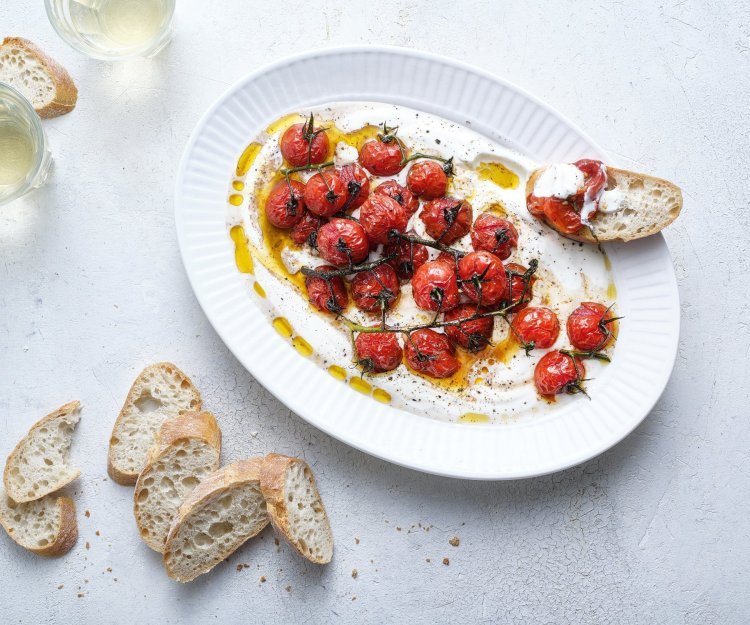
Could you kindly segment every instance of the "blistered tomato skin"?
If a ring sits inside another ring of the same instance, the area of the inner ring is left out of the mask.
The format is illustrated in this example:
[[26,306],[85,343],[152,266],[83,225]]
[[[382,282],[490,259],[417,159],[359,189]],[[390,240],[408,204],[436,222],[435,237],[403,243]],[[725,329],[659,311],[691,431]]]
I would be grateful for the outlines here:
[[476,315],[487,311],[483,308],[478,308],[473,304],[462,304],[444,314],[445,321],[451,322],[466,319],[458,325],[445,326],[444,331],[451,341],[457,345],[473,353],[482,352],[490,343],[494,328],[494,318],[490,316],[471,319]]
[[409,189],[401,185],[394,180],[389,180],[382,183],[376,187],[374,193],[386,195],[397,202],[404,208],[409,218],[419,209],[419,201]]
[[471,234],[472,245],[475,251],[485,250],[492,253],[502,260],[509,258],[518,243],[518,232],[514,225],[509,221],[491,213],[482,213],[472,225]]
[[458,263],[458,277],[461,282],[464,295],[472,301],[488,306],[492,306],[498,303],[505,295],[507,291],[507,276],[501,260],[495,255],[485,251],[480,251],[467,254]]
[[405,340],[405,353],[406,361],[413,370],[433,378],[448,378],[455,374],[460,368],[460,363],[455,354],[455,348],[447,336],[430,329],[422,329],[412,332]]
[[528,287],[524,295],[524,281],[522,276],[528,270],[524,266],[514,263],[508,263],[505,266],[508,283],[506,294],[500,302],[501,306],[507,306],[515,302],[519,302],[507,311],[513,313],[520,311],[530,302],[533,297],[533,287],[536,277],[532,275],[529,281]]
[[346,200],[344,204],[343,209],[347,211],[352,211],[360,207],[368,198],[370,191],[370,180],[365,170],[357,163],[351,163],[341,167],[337,172],[346,189]]
[[351,219],[335,218],[319,228],[317,236],[317,243],[320,254],[325,260],[332,264],[343,267],[362,262],[368,257],[370,245],[366,234],[361,225]]
[[265,204],[265,214],[271,224],[278,228],[287,229],[291,228],[302,220],[305,209],[305,203],[303,198],[305,186],[297,180],[289,180],[288,184],[284,181],[279,182],[271,191]]
[[450,197],[446,197],[433,200],[425,204],[419,216],[424,224],[427,234],[437,241],[449,245],[457,241],[469,232],[472,220],[472,208],[469,202]]
[[377,333],[360,333],[355,340],[357,363],[362,369],[364,373],[382,373],[394,370],[401,364],[403,357],[403,351],[395,334],[391,332],[379,332]]
[[536,388],[540,395],[550,397],[563,392],[576,392],[577,388],[585,377],[585,366],[581,360],[560,351],[551,351],[544,355],[537,364],[534,373],[534,380]]
[[292,227],[290,235],[294,243],[301,246],[306,244],[317,250],[317,233],[320,227],[325,223],[324,219],[313,214],[305,210],[301,220]]
[[343,207],[346,201],[347,195],[346,187],[337,173],[333,172],[319,172],[310,177],[305,187],[304,196],[306,207],[313,213],[322,217],[329,217],[339,212]]
[[584,302],[572,312],[567,321],[566,327],[569,340],[575,349],[590,352],[597,351],[606,347],[611,341],[613,337],[607,323],[602,323],[613,319],[613,315],[609,309],[600,303]]
[[433,160],[424,160],[416,162],[412,165],[407,175],[407,186],[414,194],[423,199],[430,200],[441,197],[446,194],[448,183],[448,178],[441,164]]
[[280,141],[280,149],[283,157],[292,167],[300,167],[309,164],[319,164],[325,161],[329,153],[330,145],[326,132],[322,129],[313,129],[312,133],[307,133],[308,122],[291,125],[284,133]]
[[394,268],[399,279],[404,280],[411,280],[414,274],[415,270],[428,261],[429,255],[427,248],[424,245],[403,239],[396,239],[389,242],[386,246],[383,252],[383,256],[395,256],[387,263]]
[[[340,314],[346,307],[348,303],[348,296],[344,282],[341,277],[324,278],[313,276],[308,276],[305,280],[305,284],[309,300],[314,307],[322,312],[334,314]],[[336,270],[335,267],[328,265],[321,265],[315,269],[321,272]]]
[[363,311],[372,312],[391,309],[400,294],[400,283],[393,268],[387,264],[377,266],[374,270],[360,272],[355,275],[351,283],[352,298],[356,306]]
[[512,325],[517,338],[527,345],[531,345],[535,348],[544,349],[551,347],[558,338],[560,328],[558,319],[553,311],[545,307],[526,307],[517,314],[513,320]]
[[387,143],[379,139],[367,141],[360,149],[359,158],[361,165],[373,175],[378,176],[390,176],[398,174],[403,168],[405,164],[402,163],[403,157],[398,141],[394,139]]
[[388,196],[383,194],[373,193],[361,207],[359,219],[372,245],[388,243],[389,233],[393,230],[404,232],[408,223],[408,216],[403,206]]
[[447,311],[459,305],[459,293],[455,265],[450,262],[436,260],[425,263],[416,270],[412,282],[412,292],[416,305],[423,310],[434,311],[440,310]]

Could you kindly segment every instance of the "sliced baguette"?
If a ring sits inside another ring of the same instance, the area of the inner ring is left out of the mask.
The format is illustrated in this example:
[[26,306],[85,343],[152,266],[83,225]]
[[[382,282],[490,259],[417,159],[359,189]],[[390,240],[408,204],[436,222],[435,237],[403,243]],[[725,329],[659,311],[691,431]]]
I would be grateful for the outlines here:
[[134,514],[141,537],[148,546],[158,552],[162,553],[169,530],[180,504],[205,477],[219,467],[221,440],[221,432],[213,415],[208,412],[189,412],[165,421],[158,432],[147,462],[136,483],[134,493]]
[[202,404],[200,394],[188,377],[173,364],[162,361],[146,367],[137,377],[130,390],[120,413],[114,425],[109,445],[108,464],[109,475],[117,482],[124,485],[131,485],[136,483],[138,476],[146,464],[148,454],[157,431],[164,421],[186,411],[200,410]]
[[269,454],[264,460],[261,472],[261,489],[267,503],[268,514],[274,527],[290,544],[298,553],[312,562],[322,564],[330,562],[333,554],[333,537],[328,518],[310,468],[303,460],[276,454]]
[[72,79],[66,70],[54,60],[42,52],[38,47],[28,40],[17,37],[6,37],[0,46],[0,81],[9,84],[16,89],[30,101],[41,118],[52,118],[68,113],[74,109],[77,101],[77,89]]
[[255,458],[228,465],[205,478],[190,494],[180,507],[166,541],[163,559],[167,575],[176,581],[188,582],[209,571],[229,556],[248,540],[263,530],[268,523],[265,501],[260,489],[260,474],[263,458]]
[[64,496],[48,495],[37,500],[25,503],[16,503],[0,489],[0,524],[17,544],[38,555],[53,557],[64,555],[71,549],[77,540],[78,534],[74,502],[70,497]]
[[[648,236],[659,232],[674,221],[680,213],[683,202],[681,189],[669,181],[647,175],[607,166],[608,183],[606,190],[618,189],[623,193],[622,209],[612,213],[598,213],[592,221],[593,234],[588,228],[582,228],[578,234],[561,234],[570,239],[593,244],[610,241],[628,241]],[[526,184],[526,195],[531,194],[537,179],[544,168],[540,168],[533,171]],[[542,221],[554,229],[554,226],[542,217]]]
[[69,454],[73,431],[80,418],[80,403],[74,400],[38,421],[18,444],[7,459],[3,476],[4,485],[8,496],[18,503],[33,501],[59,489],[76,479],[80,474],[79,470],[68,466]]

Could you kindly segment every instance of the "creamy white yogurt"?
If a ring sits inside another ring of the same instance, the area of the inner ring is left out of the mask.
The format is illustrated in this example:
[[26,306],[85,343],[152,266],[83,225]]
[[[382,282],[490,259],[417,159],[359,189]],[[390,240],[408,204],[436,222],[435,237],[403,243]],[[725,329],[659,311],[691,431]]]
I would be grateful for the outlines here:
[[552,197],[560,199],[566,199],[571,196],[576,194],[584,185],[584,173],[573,164],[553,164],[544,168],[536,180],[533,189],[533,194],[538,197]]

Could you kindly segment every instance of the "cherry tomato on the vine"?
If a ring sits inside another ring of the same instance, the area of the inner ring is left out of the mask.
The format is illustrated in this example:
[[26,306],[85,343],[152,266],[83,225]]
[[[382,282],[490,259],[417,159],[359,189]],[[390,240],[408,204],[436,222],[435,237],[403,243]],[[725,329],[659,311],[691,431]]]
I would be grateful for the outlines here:
[[400,294],[400,284],[394,269],[389,264],[382,264],[371,270],[357,273],[351,283],[352,298],[356,306],[364,311],[373,312],[391,308]]
[[493,254],[484,250],[476,252],[472,252],[463,257],[458,263],[458,277],[461,281],[464,295],[472,301],[489,306],[496,304],[503,298],[507,291],[507,276],[501,260]]
[[297,180],[281,180],[271,191],[265,205],[265,213],[270,223],[278,228],[287,229],[291,228],[302,220],[305,209],[305,203],[303,198],[305,186]]
[[526,307],[515,316],[511,324],[517,337],[526,345],[531,345],[535,348],[544,349],[551,347],[558,338],[560,328],[558,318],[553,311],[545,307]]
[[317,248],[317,233],[320,227],[325,223],[324,219],[305,210],[300,221],[293,226],[291,230],[290,235],[294,243],[298,245],[308,244],[313,248]]
[[407,175],[407,186],[414,194],[424,199],[429,200],[435,199],[442,196],[446,193],[448,182],[448,178],[441,163],[434,160],[423,160],[417,162],[412,165]]
[[407,240],[401,239],[395,239],[387,244],[383,252],[384,256],[396,255],[388,262],[395,270],[400,280],[410,280],[413,276],[415,270],[428,261],[429,255],[427,248],[424,245]]
[[359,333],[355,340],[357,363],[362,369],[364,373],[380,373],[390,371],[397,368],[401,364],[403,357],[403,351],[394,332],[374,332],[372,333]]
[[450,197],[445,197],[430,201],[423,206],[420,218],[424,223],[426,232],[435,240],[448,245],[453,243],[464,236],[469,232],[472,220],[472,208],[469,202]]
[[[531,300],[533,296],[533,285],[537,278],[532,274],[524,295],[524,280],[522,276],[528,270],[524,266],[514,263],[507,263],[505,267],[508,278],[508,286],[505,294],[500,302],[502,306],[507,306],[514,302],[519,302],[507,311],[512,313],[517,312],[524,308]],[[523,295],[523,300],[520,299]]]
[[419,329],[409,334],[405,340],[405,355],[407,363],[414,370],[430,377],[439,378],[445,378],[450,377],[456,373],[460,367],[460,362],[455,355],[455,348],[447,336],[430,329]]
[[568,318],[566,326],[568,336],[573,347],[582,351],[596,351],[604,348],[610,343],[613,337],[611,329],[611,321],[614,317],[610,309],[599,303],[589,302],[584,302],[575,309]]
[[328,155],[330,147],[329,139],[324,129],[315,129],[311,119],[306,122],[295,124],[289,127],[283,134],[280,141],[280,148],[282,155],[287,162],[294,167],[299,167],[311,164],[319,164],[324,162]]
[[[348,304],[348,297],[345,285],[343,279],[339,277],[324,278],[316,276],[307,276],[305,279],[305,284],[309,299],[312,305],[320,311],[335,314],[341,313]],[[316,271],[323,272],[336,270],[336,268],[330,265],[321,265],[316,268]]]
[[366,259],[369,253],[369,243],[366,233],[361,225],[351,219],[335,218],[319,228],[317,236],[317,245],[321,256],[330,263],[340,266],[346,266],[359,263]]
[[483,250],[493,253],[501,260],[506,260],[512,253],[518,243],[518,231],[510,221],[488,212],[484,212],[478,217],[472,226],[471,233],[472,246],[476,251]]
[[409,189],[401,185],[394,180],[387,180],[376,187],[374,193],[383,194],[393,199],[403,207],[410,218],[419,208],[419,201]]
[[373,193],[361,207],[359,219],[371,243],[375,245],[388,243],[389,233],[393,230],[404,232],[408,223],[408,216],[403,206],[388,196],[383,194]]
[[450,322],[466,319],[458,325],[450,325],[444,327],[445,334],[457,345],[474,353],[484,350],[490,343],[494,328],[494,317],[489,316],[472,319],[477,315],[488,311],[483,308],[478,308],[473,304],[463,304],[445,313],[444,320]]
[[367,200],[370,190],[370,180],[365,171],[358,163],[351,163],[341,167],[338,171],[339,176],[346,188],[346,200],[343,208],[348,211],[354,210],[362,205]]
[[359,159],[362,166],[372,174],[378,176],[391,176],[399,173],[404,168],[402,149],[397,139],[394,137],[387,142],[380,139],[367,141],[360,150],[359,155]]
[[424,310],[435,311],[439,310],[444,311],[450,310],[459,304],[459,295],[455,265],[446,261],[436,260],[425,263],[416,270],[412,282],[412,292],[414,300],[418,307]]
[[347,191],[344,183],[336,172],[316,172],[308,181],[305,187],[304,196],[306,207],[313,213],[322,217],[329,217],[342,210],[347,198]]
[[553,396],[561,392],[573,393],[581,391],[581,383],[585,376],[585,366],[580,359],[560,351],[551,351],[544,355],[535,366],[534,379],[537,390],[543,396]]

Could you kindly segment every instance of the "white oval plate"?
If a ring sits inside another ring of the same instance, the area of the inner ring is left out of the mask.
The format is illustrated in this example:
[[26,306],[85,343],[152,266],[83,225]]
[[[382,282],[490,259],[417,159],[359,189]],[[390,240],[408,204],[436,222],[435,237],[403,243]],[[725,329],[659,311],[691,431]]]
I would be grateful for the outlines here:
[[329,102],[358,100],[396,103],[418,109],[464,124],[496,141],[542,162],[569,162],[585,156],[612,162],[591,139],[552,109],[524,91],[492,75],[463,64],[421,52],[389,47],[354,47],[323,50],[291,57],[252,73],[233,86],[205,114],[190,137],[179,167],[175,197],[177,234],[187,274],[204,312],[224,342],[251,374],[289,408],[323,431],[365,452],[414,469],[449,476],[479,479],[512,479],[545,474],[583,462],[616,444],[634,429],[650,411],[666,385],[675,360],[679,333],[679,303],[675,276],[669,252],[661,234],[624,245],[606,245],[617,289],[618,313],[625,315],[612,364],[604,369],[591,400],[581,396],[544,414],[508,424],[466,424],[437,421],[378,403],[332,378],[325,370],[301,356],[277,334],[256,305],[235,265],[233,246],[226,227],[225,211],[228,180],[245,145],[261,130],[282,114]]

